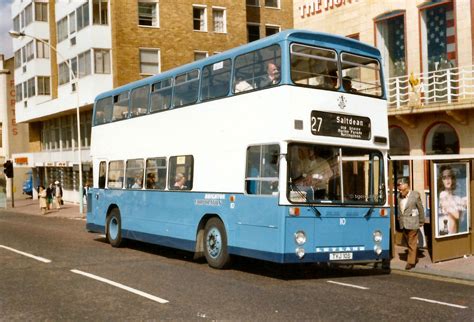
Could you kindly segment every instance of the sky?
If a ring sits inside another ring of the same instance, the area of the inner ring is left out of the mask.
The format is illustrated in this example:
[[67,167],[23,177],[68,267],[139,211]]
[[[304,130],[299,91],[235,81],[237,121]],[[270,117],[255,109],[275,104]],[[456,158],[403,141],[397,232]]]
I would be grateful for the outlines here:
[[12,29],[12,21],[10,7],[13,0],[0,0],[0,54],[4,54],[5,58],[7,59],[13,56],[12,45],[12,38],[8,35],[8,31]]

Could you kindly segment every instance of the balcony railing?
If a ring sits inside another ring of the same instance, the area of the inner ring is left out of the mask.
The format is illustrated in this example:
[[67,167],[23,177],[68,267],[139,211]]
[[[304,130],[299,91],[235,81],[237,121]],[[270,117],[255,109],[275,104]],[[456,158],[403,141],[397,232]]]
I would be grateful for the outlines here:
[[387,96],[389,107],[398,108],[409,106],[421,107],[432,104],[460,102],[468,100],[474,100],[474,66],[465,66],[422,73],[412,74],[405,76],[389,78],[387,81]]

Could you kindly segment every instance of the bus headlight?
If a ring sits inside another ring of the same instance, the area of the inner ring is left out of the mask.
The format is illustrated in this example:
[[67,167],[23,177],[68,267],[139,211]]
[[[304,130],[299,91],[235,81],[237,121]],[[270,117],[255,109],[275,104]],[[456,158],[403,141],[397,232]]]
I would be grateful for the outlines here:
[[295,241],[297,245],[301,245],[305,244],[306,240],[306,236],[304,232],[305,231],[297,231],[294,236],[295,237]]
[[305,251],[303,247],[299,247],[297,248],[296,248],[295,252],[299,259],[302,259],[304,257],[305,253]]
[[380,245],[375,245],[374,247],[374,251],[378,257],[382,252],[382,249]]
[[382,240],[382,235],[381,231],[377,230],[375,231],[374,231],[373,235],[373,239],[375,243],[380,243]]

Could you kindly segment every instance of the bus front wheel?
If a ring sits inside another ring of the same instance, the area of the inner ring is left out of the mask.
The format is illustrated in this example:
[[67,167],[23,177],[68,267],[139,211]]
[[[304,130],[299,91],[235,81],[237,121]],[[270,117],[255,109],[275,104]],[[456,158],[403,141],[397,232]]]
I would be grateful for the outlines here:
[[206,224],[205,228],[204,239],[204,251],[206,259],[210,267],[218,269],[224,268],[228,266],[230,262],[230,257],[228,253],[227,244],[227,238],[225,228],[221,220],[217,218],[211,218]]
[[116,247],[120,247],[123,241],[122,239],[121,228],[121,221],[120,212],[117,208],[113,208],[115,209],[112,209],[108,217],[107,218],[107,239],[111,245],[111,246]]

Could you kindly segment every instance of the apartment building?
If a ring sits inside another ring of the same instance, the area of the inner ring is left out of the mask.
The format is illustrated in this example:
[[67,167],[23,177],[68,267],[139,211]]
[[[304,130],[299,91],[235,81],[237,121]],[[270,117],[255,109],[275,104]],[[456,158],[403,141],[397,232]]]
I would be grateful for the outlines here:
[[[382,53],[389,115],[391,160],[394,168],[393,177],[409,177],[415,190],[422,192],[427,224],[424,228],[435,261],[466,255],[474,253],[474,241],[471,230],[473,222],[471,211],[474,199],[472,174],[474,154],[474,137],[472,133],[472,125],[474,121],[474,1],[449,0],[413,1],[398,0],[388,1],[364,0],[294,0],[294,28],[311,29],[351,37],[378,47]],[[446,215],[440,200],[445,171],[449,167],[451,176],[456,175],[457,187],[453,192],[462,200],[455,215]],[[452,220],[447,217],[458,217]]]
[[[12,5],[13,30],[26,35],[14,40],[15,61],[16,121],[27,123],[29,128],[29,141],[27,150],[14,155],[15,167],[32,168],[36,185],[60,181],[64,190],[64,199],[68,201],[78,201],[80,197],[79,188],[79,163],[82,163],[83,185],[92,182],[92,170],[90,154],[91,111],[95,96],[104,91],[237,46],[291,27],[293,22],[292,0],[256,0],[252,1],[198,0],[194,1],[154,0],[89,0],[79,1],[15,0]],[[78,119],[80,134],[80,142],[78,138]]]

